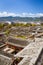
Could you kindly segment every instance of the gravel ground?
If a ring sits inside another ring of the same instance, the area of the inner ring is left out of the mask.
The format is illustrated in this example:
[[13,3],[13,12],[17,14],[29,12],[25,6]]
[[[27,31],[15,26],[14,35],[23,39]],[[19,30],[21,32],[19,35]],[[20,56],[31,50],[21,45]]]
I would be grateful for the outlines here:
[[43,65],[43,49],[38,60],[36,64],[34,65]]

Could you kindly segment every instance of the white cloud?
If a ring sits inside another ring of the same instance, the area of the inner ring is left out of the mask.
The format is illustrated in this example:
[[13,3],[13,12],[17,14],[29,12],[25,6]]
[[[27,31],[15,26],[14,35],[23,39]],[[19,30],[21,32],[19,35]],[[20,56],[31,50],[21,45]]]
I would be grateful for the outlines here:
[[23,13],[19,14],[6,12],[0,12],[0,17],[12,16],[15,17],[15,16],[26,17],[38,17],[43,16],[43,13],[35,13],[37,14],[29,13]]

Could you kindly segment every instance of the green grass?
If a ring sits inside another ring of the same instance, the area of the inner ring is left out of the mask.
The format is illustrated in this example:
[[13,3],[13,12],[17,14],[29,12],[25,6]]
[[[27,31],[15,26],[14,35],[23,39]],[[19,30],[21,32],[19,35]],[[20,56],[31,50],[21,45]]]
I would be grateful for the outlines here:
[[26,36],[20,35],[22,36],[17,35],[16,38],[26,39]]

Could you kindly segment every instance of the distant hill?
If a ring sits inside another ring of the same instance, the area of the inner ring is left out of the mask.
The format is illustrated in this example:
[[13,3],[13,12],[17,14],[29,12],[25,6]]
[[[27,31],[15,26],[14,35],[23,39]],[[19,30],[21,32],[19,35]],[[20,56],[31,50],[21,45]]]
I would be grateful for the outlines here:
[[3,21],[12,21],[10,22],[17,21],[21,21],[25,22],[34,21],[43,21],[43,17],[15,17],[9,16],[7,17],[0,17],[0,22]]

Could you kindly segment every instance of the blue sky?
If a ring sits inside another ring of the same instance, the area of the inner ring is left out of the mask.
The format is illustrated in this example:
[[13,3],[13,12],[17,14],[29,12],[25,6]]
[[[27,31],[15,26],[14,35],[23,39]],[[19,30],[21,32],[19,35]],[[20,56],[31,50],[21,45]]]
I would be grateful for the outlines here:
[[4,12],[17,13],[21,14],[22,13],[34,13],[32,14],[39,13],[43,13],[43,0],[0,0],[0,12]]
[[20,13],[26,12],[27,14],[27,12],[36,13],[43,13],[43,0],[0,0],[0,10],[1,12],[5,11],[9,12]]

